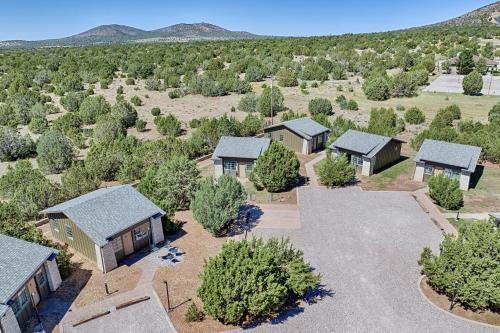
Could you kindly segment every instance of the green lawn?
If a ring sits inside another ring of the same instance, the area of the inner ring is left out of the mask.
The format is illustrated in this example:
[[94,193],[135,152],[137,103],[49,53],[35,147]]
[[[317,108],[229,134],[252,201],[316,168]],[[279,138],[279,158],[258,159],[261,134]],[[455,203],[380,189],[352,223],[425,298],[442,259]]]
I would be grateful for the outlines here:
[[412,181],[413,177],[415,163],[412,157],[408,157],[408,158],[395,164],[384,170],[369,177],[362,177],[362,182],[361,186],[370,190],[401,190],[412,191],[422,187],[424,185]]
[[448,221],[454,226],[458,229],[460,229],[460,227],[467,224],[475,223],[479,220],[473,219],[465,219],[459,218],[458,222],[455,218],[448,218]]
[[500,168],[485,167],[482,174],[475,187],[464,193],[464,207],[460,210],[463,212],[483,212],[500,211]]

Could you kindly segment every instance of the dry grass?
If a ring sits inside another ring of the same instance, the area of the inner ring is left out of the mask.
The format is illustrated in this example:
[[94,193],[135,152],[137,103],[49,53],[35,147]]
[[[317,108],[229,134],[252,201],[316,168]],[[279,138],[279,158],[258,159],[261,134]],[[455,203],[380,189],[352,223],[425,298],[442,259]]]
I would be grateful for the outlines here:
[[164,267],[159,269],[156,273],[154,280],[154,287],[158,294],[164,306],[167,307],[167,299],[164,281],[167,280],[169,287],[170,305],[173,309],[169,315],[175,327],[180,333],[217,332],[237,328],[233,326],[224,325],[208,316],[202,322],[189,323],[185,321],[185,314],[192,300],[201,308],[202,304],[201,300],[197,297],[197,290],[200,284],[199,275],[203,268],[204,260],[217,254],[227,239],[225,238],[216,238],[211,235],[199,224],[193,219],[191,212],[186,211],[176,213],[175,218],[186,222],[177,236],[172,237],[172,245],[178,247],[186,253],[184,262],[174,267]]
[[461,317],[472,320],[492,325],[500,326],[500,314],[489,311],[474,311],[466,309],[460,305],[455,305],[451,311],[449,310],[450,306],[450,301],[447,296],[438,293],[433,290],[427,283],[427,279],[423,278],[419,286],[427,299],[440,308]]

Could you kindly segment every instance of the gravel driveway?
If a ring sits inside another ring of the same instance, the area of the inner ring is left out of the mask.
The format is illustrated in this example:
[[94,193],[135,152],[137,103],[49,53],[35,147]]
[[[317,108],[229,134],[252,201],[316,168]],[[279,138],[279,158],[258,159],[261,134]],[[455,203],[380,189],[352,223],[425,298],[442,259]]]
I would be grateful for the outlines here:
[[494,329],[468,322],[448,315],[434,308],[420,294],[416,284],[420,276],[417,261],[424,245],[437,249],[442,235],[408,192],[364,192],[357,188],[334,190],[311,188],[300,188],[300,214],[302,229],[296,230],[255,229],[254,233],[265,237],[287,235],[297,247],[303,250],[307,259],[323,276],[325,297],[316,303],[296,309],[269,323],[263,324],[251,330],[258,332],[499,332]]

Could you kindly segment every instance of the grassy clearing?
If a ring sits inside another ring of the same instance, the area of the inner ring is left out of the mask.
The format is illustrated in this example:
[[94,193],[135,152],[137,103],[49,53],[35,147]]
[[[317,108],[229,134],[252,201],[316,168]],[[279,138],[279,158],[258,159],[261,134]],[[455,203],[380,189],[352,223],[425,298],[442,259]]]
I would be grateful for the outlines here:
[[386,169],[370,177],[362,177],[362,181],[361,186],[366,190],[380,190],[413,191],[424,186],[422,183],[413,181],[413,176],[415,164],[412,157],[410,157],[393,165]]
[[500,168],[494,167],[484,167],[482,174],[475,187],[464,193],[464,207],[460,210],[463,212],[483,212],[500,211]]
[[458,229],[465,225],[478,222],[480,220],[472,219],[459,218],[458,221],[454,218],[448,218],[448,221],[454,226]]

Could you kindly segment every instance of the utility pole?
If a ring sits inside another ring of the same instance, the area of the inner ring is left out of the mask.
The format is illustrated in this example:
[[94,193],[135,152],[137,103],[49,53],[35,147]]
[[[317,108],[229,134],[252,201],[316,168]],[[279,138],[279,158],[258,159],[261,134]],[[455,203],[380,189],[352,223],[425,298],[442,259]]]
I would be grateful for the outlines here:
[[270,85],[271,93],[270,98],[271,104],[270,102],[271,114],[271,125],[273,125],[273,78],[271,75],[271,81]]
[[167,299],[167,313],[170,312],[171,306],[170,308],[170,304],[169,293],[168,284],[167,280],[164,280],[165,285],[166,289]]

